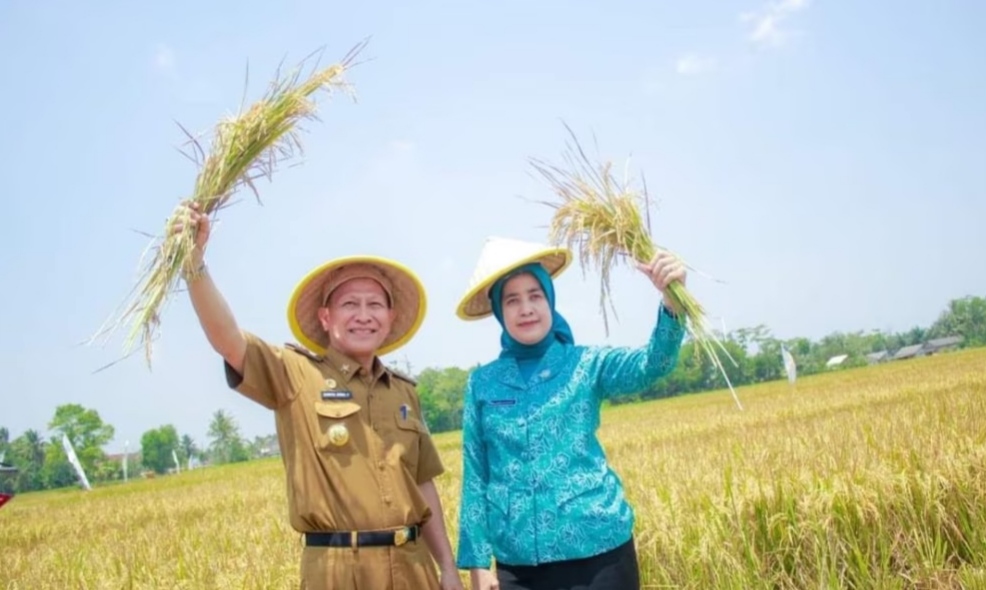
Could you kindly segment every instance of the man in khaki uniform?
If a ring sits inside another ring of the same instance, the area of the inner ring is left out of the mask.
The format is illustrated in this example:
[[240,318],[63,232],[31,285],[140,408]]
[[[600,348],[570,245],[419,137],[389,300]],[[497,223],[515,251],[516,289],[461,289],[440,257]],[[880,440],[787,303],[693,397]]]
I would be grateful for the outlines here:
[[[274,346],[241,329],[206,271],[203,255],[209,236],[209,219],[191,204],[190,219],[197,227],[191,272],[184,275],[194,309],[211,345],[223,358],[228,385],[243,395],[274,411],[279,442],[286,471],[290,524],[305,536],[301,564],[302,589],[417,590],[462,589],[444,523],[441,503],[432,479],[445,471],[424,421],[412,379],[382,365],[378,356],[405,344],[421,326],[426,306],[424,289],[414,273],[392,261],[376,257],[347,257],[328,262],[307,275],[297,286],[289,304],[289,324],[302,345]],[[438,562],[442,576],[436,575],[433,559]]]

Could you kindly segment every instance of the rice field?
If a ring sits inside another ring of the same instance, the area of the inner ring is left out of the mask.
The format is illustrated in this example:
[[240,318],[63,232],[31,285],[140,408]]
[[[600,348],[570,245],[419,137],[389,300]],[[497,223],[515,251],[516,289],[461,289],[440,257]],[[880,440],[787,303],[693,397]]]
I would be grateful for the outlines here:
[[[745,411],[739,411],[726,391],[606,409],[600,435],[636,509],[642,578],[645,588],[986,588],[986,350],[978,349],[805,378],[792,387],[785,381],[738,389]],[[297,588],[300,538],[286,525],[281,463],[275,459],[213,468],[99,488],[90,492],[68,490],[21,495],[0,511],[0,587],[10,589],[73,588]],[[446,506],[446,519],[455,547],[460,464],[459,433],[436,436],[449,472],[437,482]]]

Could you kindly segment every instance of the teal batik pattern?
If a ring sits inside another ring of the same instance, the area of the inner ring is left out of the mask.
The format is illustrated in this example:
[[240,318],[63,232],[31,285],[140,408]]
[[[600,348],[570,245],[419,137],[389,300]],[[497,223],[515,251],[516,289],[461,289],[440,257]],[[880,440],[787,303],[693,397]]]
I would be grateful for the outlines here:
[[603,399],[641,392],[672,371],[676,363],[684,334],[684,325],[661,305],[656,325],[646,346],[635,348],[552,344],[529,379],[525,382],[514,359],[499,359],[473,370],[466,385],[463,419],[463,477],[457,560],[458,568],[490,568],[492,558],[509,565],[528,565],[587,557],[612,549],[631,538],[635,513],[626,500],[620,478],[608,465],[602,448],[596,437]]

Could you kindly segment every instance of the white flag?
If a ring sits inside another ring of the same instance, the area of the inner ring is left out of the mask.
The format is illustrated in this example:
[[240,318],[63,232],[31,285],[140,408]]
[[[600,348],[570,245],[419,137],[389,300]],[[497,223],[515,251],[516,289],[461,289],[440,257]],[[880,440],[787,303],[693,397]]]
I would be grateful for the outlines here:
[[73,447],[67,436],[63,432],[62,443],[69,461],[73,466],[83,485],[84,489],[91,490],[91,488],[82,466],[77,457]]
[[173,459],[176,469],[176,473],[180,473],[180,465],[175,449],[172,449],[172,455]]
[[794,384],[796,380],[796,364],[794,358],[786,348],[782,345],[781,350],[784,365],[787,375],[790,384]]

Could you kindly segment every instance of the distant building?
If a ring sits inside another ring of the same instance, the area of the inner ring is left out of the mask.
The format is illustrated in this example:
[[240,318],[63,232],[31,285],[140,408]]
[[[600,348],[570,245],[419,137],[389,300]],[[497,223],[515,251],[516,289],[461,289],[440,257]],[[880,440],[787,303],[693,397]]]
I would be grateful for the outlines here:
[[875,364],[884,362],[890,360],[891,356],[888,350],[880,350],[882,351],[873,352],[866,355],[865,360],[870,364]]
[[921,344],[916,344],[904,347],[898,350],[893,356],[893,360],[902,360],[911,358],[915,358],[924,355],[923,349],[925,344]]
[[949,336],[930,340],[924,343],[924,349],[926,354],[934,354],[957,349],[963,341],[963,336]]
[[[881,363],[893,360],[901,360],[926,356],[958,349],[964,340],[961,335],[955,335],[928,340],[922,343],[905,346],[893,353],[886,349],[865,354],[865,361],[870,365]],[[825,364],[826,368],[831,369],[844,364],[849,357],[848,353],[830,357]]]

